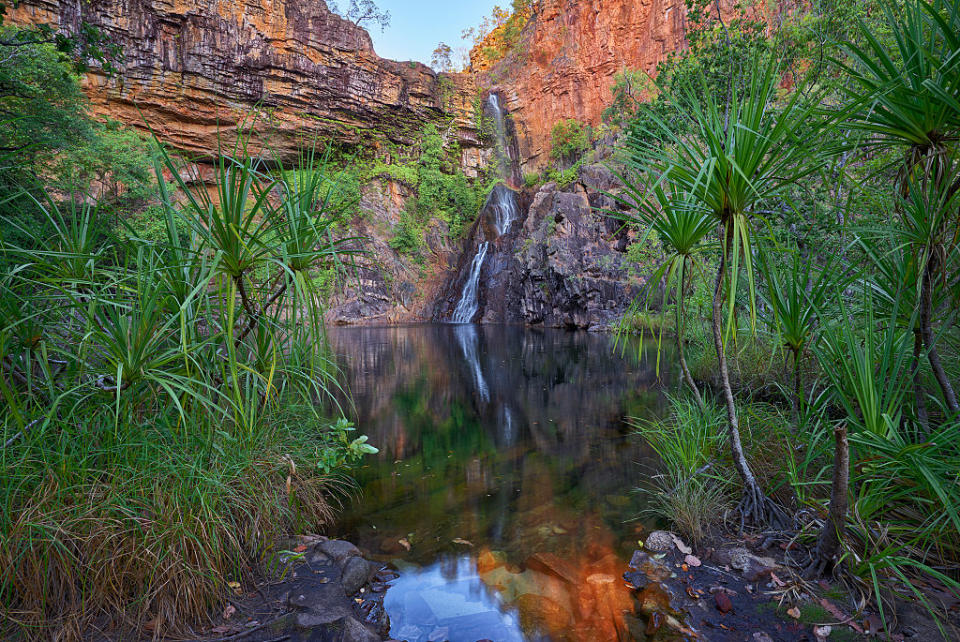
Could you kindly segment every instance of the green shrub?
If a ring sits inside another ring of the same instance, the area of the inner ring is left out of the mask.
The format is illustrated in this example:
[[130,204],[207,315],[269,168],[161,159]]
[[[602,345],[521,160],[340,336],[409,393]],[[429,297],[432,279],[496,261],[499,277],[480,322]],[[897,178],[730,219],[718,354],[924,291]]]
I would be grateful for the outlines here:
[[556,161],[567,164],[575,163],[589,149],[591,136],[589,126],[574,119],[567,119],[556,123],[551,130],[551,155]]
[[389,241],[390,247],[402,254],[406,254],[415,256],[419,255],[424,245],[424,233],[422,228],[413,216],[406,209],[401,214],[393,236]]
[[0,273],[0,422],[0,563],[7,571],[0,576],[0,635],[47,639],[78,636],[95,624],[123,622],[141,627],[150,621],[157,636],[185,632],[229,594],[228,581],[245,581],[250,559],[263,559],[279,537],[303,530],[316,531],[332,518],[330,499],[341,490],[330,479],[373,448],[346,423],[325,420],[317,402],[331,398],[336,374],[323,327],[323,292],[313,284],[313,271],[332,267],[346,250],[331,234],[350,199],[337,196],[336,175],[324,173],[313,153],[304,153],[300,166],[275,178],[246,153],[241,143],[213,165],[214,201],[206,186],[186,183],[179,163],[162,150],[154,170],[174,176],[174,185],[156,184],[155,207],[144,211],[118,234],[104,232],[103,209],[78,196],[60,201],[50,195],[21,194],[16,203],[33,205],[22,217],[4,221],[17,232],[16,244],[5,233],[0,248],[9,268]]

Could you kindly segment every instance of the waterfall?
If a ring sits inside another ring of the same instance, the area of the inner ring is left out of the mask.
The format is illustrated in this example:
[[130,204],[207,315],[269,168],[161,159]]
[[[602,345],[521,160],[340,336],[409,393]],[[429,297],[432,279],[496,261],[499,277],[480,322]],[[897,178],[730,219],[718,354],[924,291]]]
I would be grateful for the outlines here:
[[487,202],[493,213],[495,226],[499,236],[509,232],[511,224],[518,216],[519,210],[515,193],[504,185],[497,185],[491,193]]
[[461,298],[453,314],[452,319],[454,323],[470,323],[477,312],[479,304],[478,297],[480,272],[489,247],[489,241],[481,243],[476,254],[473,259],[467,281],[464,286]]
[[496,143],[495,154],[497,158],[500,176],[508,180],[510,176],[510,149],[508,143],[503,111],[500,106],[497,94],[491,93],[488,99],[488,104],[494,116],[494,127]]
[[[496,238],[488,239],[484,236],[471,263],[468,277],[464,284],[460,299],[451,317],[453,323],[471,323],[479,308],[479,282],[484,261],[492,241],[509,232],[512,224],[520,216],[516,193],[505,184],[498,184],[491,192],[480,214],[488,211],[492,218],[496,234]],[[496,148],[495,152],[501,175],[506,181],[510,180],[512,159],[510,155],[504,116],[497,94],[491,93],[487,101],[495,123]],[[483,235],[482,226],[478,230]]]

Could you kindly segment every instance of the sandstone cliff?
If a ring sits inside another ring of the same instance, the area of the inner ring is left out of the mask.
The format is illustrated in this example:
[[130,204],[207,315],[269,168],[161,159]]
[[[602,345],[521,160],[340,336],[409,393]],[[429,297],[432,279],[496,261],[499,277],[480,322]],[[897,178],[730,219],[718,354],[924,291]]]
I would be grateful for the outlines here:
[[[653,74],[659,62],[687,45],[685,0],[540,0],[516,49],[498,64],[478,75],[480,84],[498,89],[508,97],[507,107],[517,121],[520,147],[525,166],[538,167],[549,161],[551,128],[561,119],[574,118],[592,125],[600,124],[602,111],[610,104],[615,74],[625,68],[638,69]],[[722,0],[721,5],[726,13],[733,6],[733,0]]]
[[[83,81],[95,112],[142,129],[145,121],[163,139],[179,149],[207,154],[217,149],[217,132],[228,137],[255,109],[259,113],[257,130],[268,135],[265,143],[281,153],[291,153],[301,136],[317,134],[347,143],[362,143],[368,148],[385,143],[410,144],[426,122],[455,115],[461,143],[468,148],[480,145],[470,119],[470,80],[462,75],[439,76],[423,64],[389,61],[376,56],[368,32],[330,12],[323,0],[24,0],[8,16],[14,23],[47,23],[74,33],[84,21],[99,27],[123,48],[124,58],[116,75],[109,77],[94,68]],[[466,151],[467,159],[478,160]]]

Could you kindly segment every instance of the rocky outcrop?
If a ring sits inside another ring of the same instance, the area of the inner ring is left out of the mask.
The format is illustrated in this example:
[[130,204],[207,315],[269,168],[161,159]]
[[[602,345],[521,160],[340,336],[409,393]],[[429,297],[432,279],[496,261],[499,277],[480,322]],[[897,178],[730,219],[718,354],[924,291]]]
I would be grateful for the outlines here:
[[[555,184],[544,185],[534,196],[523,227],[522,238],[514,249],[515,268],[501,280],[491,283],[489,300],[492,304],[502,298],[507,319],[514,315],[524,323],[551,327],[590,328],[598,329],[608,327],[622,316],[639,291],[640,283],[630,275],[625,255],[626,239],[618,232],[620,225],[613,219],[593,209],[600,195],[578,182],[572,189],[562,190]],[[484,321],[497,321],[497,305],[489,305]],[[602,168],[594,168],[593,174],[609,177]]]
[[[84,22],[97,26],[124,50],[116,75],[108,76],[95,67],[83,78],[94,112],[142,129],[146,125],[175,148],[207,155],[218,150],[218,133],[229,140],[236,129],[254,124],[265,140],[258,141],[260,147],[289,156],[304,139],[316,135],[375,149],[384,144],[410,144],[426,123],[454,114],[461,142],[468,149],[480,144],[470,118],[470,79],[463,75],[438,75],[422,64],[393,62],[376,56],[368,32],[330,12],[323,0],[180,0],[26,0],[7,10],[13,23],[49,23],[66,32],[76,32]],[[476,155],[466,151],[465,158],[476,160]]]
[[[550,327],[606,329],[619,320],[640,291],[643,282],[630,272],[625,252],[629,239],[620,222],[601,211],[615,208],[613,200],[601,192],[615,189],[615,179],[604,166],[588,166],[581,171],[581,180],[565,189],[552,182],[521,198],[521,218],[512,230],[492,243],[482,269],[479,320],[485,323],[520,323]],[[466,243],[457,270],[437,302],[434,312],[434,320],[447,320],[462,290],[466,272],[494,212],[488,208],[483,211]]]

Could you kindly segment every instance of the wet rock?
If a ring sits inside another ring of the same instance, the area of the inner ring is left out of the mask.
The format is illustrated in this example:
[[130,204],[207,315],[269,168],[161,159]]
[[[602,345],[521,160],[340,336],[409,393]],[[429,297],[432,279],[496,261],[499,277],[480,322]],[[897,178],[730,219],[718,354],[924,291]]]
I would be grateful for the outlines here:
[[506,554],[500,551],[483,550],[479,555],[477,559],[477,567],[478,573],[482,575],[507,564],[507,558]]
[[754,632],[751,639],[755,642],[774,642],[770,635],[765,632]]
[[767,577],[779,567],[774,559],[769,557],[760,557],[741,547],[722,549],[716,552],[715,558],[720,564],[727,565],[740,571],[748,581],[755,582]]
[[357,547],[351,543],[343,540],[330,540],[319,545],[320,550],[334,560],[339,565],[343,566],[348,558],[361,556],[361,553]]
[[337,623],[341,626],[342,635],[339,642],[381,642],[382,638],[353,617],[348,617]]
[[342,569],[341,582],[345,594],[349,596],[356,593],[371,580],[378,570],[377,566],[360,557],[352,557],[347,559]]
[[308,560],[311,565],[322,566],[329,565],[331,562],[331,558],[327,555],[318,549],[314,549],[309,555]]
[[732,610],[733,606],[729,596],[725,592],[719,591],[714,593],[714,599],[717,610],[723,613],[727,613]]
[[664,531],[652,531],[644,543],[644,549],[657,553],[662,552],[668,552],[673,550],[675,546],[672,535],[668,532]]
[[673,571],[661,560],[657,559],[644,551],[635,551],[630,563],[631,568],[636,569],[636,573],[625,573],[623,577],[637,588],[640,588],[649,581],[663,581],[670,577]]

